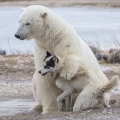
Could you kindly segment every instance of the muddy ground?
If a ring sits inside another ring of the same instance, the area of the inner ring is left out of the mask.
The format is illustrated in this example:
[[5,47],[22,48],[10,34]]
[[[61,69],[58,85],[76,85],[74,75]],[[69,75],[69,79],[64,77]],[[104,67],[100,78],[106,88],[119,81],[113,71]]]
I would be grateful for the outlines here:
[[[41,113],[35,112],[30,112],[29,109],[31,107],[36,103],[33,96],[32,91],[32,87],[31,80],[35,69],[34,66],[34,60],[33,55],[12,55],[8,56],[0,56],[0,120],[38,120],[36,119],[43,120],[80,120],[78,119],[85,120],[120,120],[120,87],[111,93],[111,98],[116,100],[116,103],[112,104],[110,108],[106,108],[102,106],[101,105],[99,109],[96,108],[81,112],[64,112],[54,113],[42,115]],[[118,64],[109,64],[102,61],[99,61],[101,69],[106,75],[110,80],[114,75],[118,75],[120,78],[120,65]]]

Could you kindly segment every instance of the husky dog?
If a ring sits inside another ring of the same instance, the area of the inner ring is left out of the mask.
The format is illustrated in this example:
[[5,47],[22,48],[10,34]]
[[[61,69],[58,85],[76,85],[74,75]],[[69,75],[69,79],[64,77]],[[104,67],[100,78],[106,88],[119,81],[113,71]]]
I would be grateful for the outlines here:
[[[114,87],[118,86],[119,82],[118,76],[114,76],[108,83],[104,85],[100,82],[94,80],[94,78],[93,77],[93,82],[90,78],[89,80],[89,76],[87,73],[84,69],[80,67],[79,71],[78,72],[71,81],[67,81],[60,77],[61,72],[63,65],[64,67],[64,62],[65,58],[62,58],[62,59],[53,55],[47,51],[47,55],[44,60],[43,65],[44,66],[40,68],[39,73],[42,75],[46,75],[47,73],[51,73],[51,74],[56,80],[56,84],[62,91],[63,89],[63,93],[57,97],[58,106],[61,111],[62,107],[62,102],[66,97],[67,99],[66,106],[66,110],[70,111],[71,107],[71,102],[70,98],[71,94],[75,91],[77,91],[79,94],[76,101],[74,106],[73,107],[73,111],[86,110],[84,109],[92,108],[96,106],[101,103],[105,106],[107,107],[111,107],[109,105],[110,97],[109,93]],[[79,79],[82,77],[84,79]],[[86,93],[88,95],[85,97]]]

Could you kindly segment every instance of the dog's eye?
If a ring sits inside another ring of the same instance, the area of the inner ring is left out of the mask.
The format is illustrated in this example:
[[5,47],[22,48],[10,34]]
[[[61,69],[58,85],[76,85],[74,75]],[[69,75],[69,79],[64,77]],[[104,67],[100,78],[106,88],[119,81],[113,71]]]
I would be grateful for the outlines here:
[[44,68],[49,69],[50,69],[50,66],[44,66]]
[[30,25],[30,23],[26,23],[26,25]]

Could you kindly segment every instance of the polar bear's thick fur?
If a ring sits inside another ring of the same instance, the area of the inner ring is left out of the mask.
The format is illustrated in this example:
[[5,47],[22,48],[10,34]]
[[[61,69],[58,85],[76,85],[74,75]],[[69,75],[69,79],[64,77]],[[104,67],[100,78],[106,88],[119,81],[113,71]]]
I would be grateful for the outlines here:
[[[88,79],[93,79],[98,82],[102,84],[105,84],[109,81],[101,70],[95,57],[90,49],[86,43],[82,40],[71,26],[63,19],[47,8],[43,6],[35,5],[25,8],[19,18],[19,27],[15,35],[18,38],[22,40],[26,39],[31,40],[29,39],[34,39],[35,43],[35,48],[34,55],[36,72],[35,73],[32,80],[33,84],[33,91],[36,101],[38,101],[38,105],[32,108],[35,109],[43,109],[43,113],[53,112],[54,111],[58,110],[57,101],[57,96],[61,94],[62,91],[56,87],[54,80],[48,75],[44,77],[39,74],[38,71],[40,67],[41,67],[46,53],[46,50],[50,51],[51,53],[61,57],[62,58],[66,56],[66,62],[64,66],[64,68],[60,76],[67,80],[71,80],[72,77],[76,74],[78,70],[80,65],[82,64],[82,65],[89,75],[91,77]],[[79,63],[79,58],[81,59],[81,63]]]

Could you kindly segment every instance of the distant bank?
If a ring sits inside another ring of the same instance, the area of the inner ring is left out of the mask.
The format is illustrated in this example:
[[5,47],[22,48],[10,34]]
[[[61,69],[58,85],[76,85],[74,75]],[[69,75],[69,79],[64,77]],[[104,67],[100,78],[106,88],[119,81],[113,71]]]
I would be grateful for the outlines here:
[[36,4],[39,5],[50,6],[54,7],[52,6],[56,7],[63,6],[69,6],[67,7],[72,6],[81,6],[88,5],[92,6],[107,7],[105,6],[110,7],[120,7],[120,0],[18,0],[20,1],[16,0],[0,0],[0,6],[27,6]]

